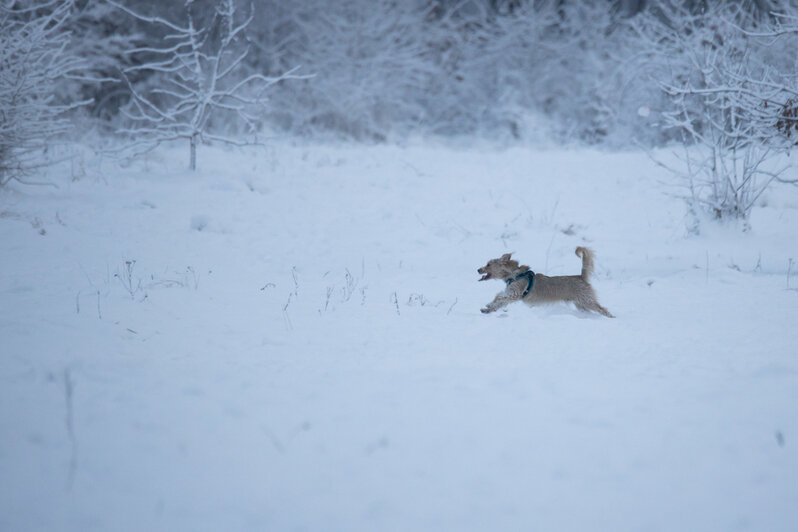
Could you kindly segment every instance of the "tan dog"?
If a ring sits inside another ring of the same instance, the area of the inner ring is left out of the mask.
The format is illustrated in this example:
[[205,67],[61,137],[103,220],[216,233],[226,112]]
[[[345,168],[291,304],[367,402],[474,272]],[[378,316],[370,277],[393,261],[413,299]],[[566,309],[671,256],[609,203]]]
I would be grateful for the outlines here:
[[584,311],[595,311],[607,317],[614,317],[609,311],[598,303],[595,293],[588,280],[594,269],[593,252],[586,247],[577,247],[574,253],[582,258],[582,271],[580,275],[550,277],[532,272],[528,266],[522,265],[511,259],[511,254],[505,254],[498,259],[492,259],[483,267],[478,269],[478,273],[483,274],[479,281],[491,279],[501,279],[508,285],[499,295],[480,312],[489,313],[500,309],[512,302],[521,300],[530,305],[562,301],[573,302],[578,309]]

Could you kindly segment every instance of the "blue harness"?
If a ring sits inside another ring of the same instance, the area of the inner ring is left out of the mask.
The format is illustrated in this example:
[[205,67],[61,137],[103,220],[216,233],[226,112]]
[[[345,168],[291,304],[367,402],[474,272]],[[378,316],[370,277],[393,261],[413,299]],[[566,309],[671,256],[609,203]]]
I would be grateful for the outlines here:
[[525,290],[522,295],[522,297],[526,297],[530,292],[533,287],[535,274],[531,269],[525,272],[518,275],[513,278],[505,280],[508,286],[514,282],[523,279],[527,279],[527,286]]

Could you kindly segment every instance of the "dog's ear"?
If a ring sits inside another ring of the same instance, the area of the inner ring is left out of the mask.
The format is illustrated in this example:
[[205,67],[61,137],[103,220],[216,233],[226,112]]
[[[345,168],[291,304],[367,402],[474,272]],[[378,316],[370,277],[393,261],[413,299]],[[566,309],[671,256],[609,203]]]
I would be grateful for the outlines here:
[[512,253],[507,253],[501,256],[501,260],[505,262],[510,260]]

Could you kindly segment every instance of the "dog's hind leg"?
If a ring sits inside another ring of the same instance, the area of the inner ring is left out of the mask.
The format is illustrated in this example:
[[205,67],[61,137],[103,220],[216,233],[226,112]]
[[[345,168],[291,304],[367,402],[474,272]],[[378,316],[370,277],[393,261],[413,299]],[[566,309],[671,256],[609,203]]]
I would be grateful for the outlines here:
[[605,308],[598,303],[596,303],[596,311],[609,318],[614,318],[616,317]]
[[607,309],[602,306],[596,301],[589,301],[582,305],[578,304],[577,303],[577,307],[581,310],[591,311],[598,312],[606,317],[613,318],[616,317],[610,313]]

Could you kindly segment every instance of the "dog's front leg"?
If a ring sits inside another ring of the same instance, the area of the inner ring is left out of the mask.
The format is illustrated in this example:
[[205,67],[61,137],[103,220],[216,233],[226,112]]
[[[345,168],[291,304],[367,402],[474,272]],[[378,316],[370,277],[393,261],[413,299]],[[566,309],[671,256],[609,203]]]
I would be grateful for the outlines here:
[[509,294],[506,292],[501,292],[495,297],[493,301],[480,310],[483,313],[490,313],[500,309],[504,307],[517,298],[513,294]]

